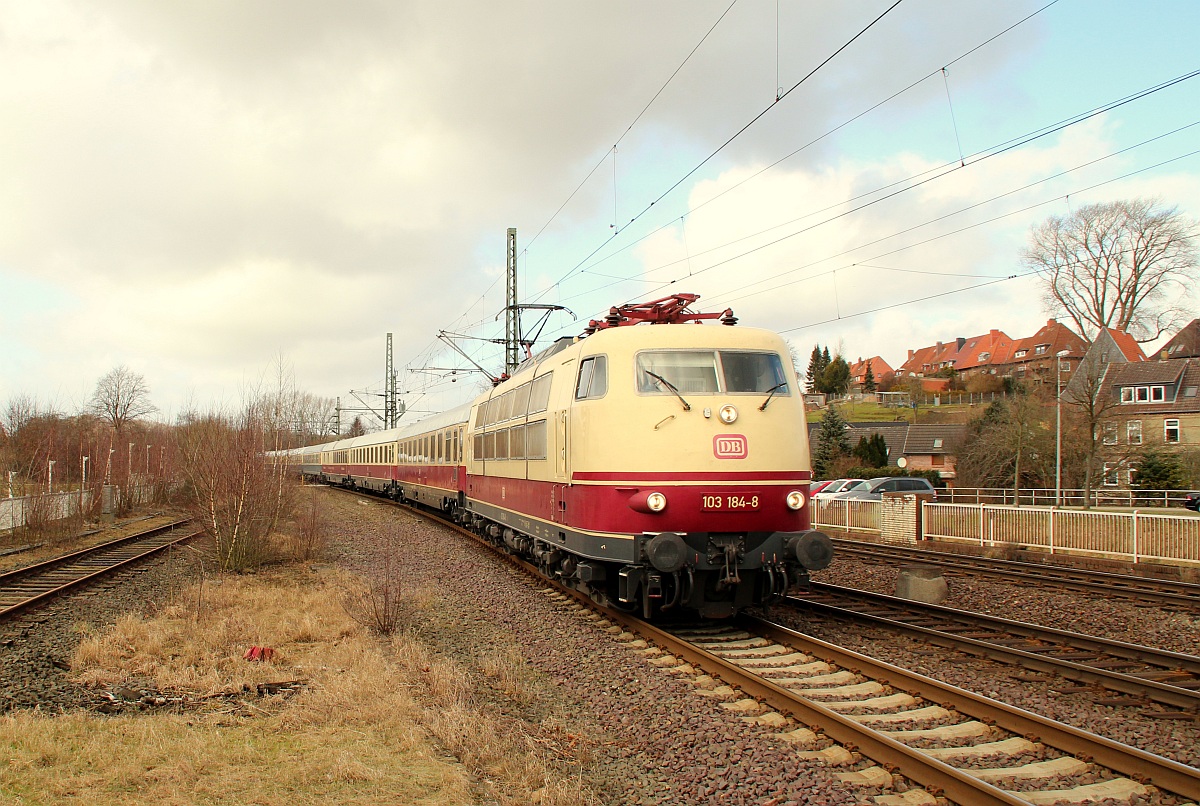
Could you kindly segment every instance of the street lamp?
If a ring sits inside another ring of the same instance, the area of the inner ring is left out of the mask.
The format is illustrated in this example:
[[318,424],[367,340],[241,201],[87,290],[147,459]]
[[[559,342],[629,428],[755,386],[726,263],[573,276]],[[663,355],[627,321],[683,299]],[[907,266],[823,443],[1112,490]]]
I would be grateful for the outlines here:
[[47,489],[48,493],[52,491],[52,483],[53,467],[57,460],[48,460],[48,474]]
[[88,465],[90,457],[86,455],[82,457],[81,490],[86,488],[87,482],[87,477]]
[[1070,350],[1063,350],[1056,353],[1056,474],[1056,487],[1055,506],[1061,506],[1061,438],[1062,434],[1061,427],[1061,380],[1062,358],[1070,354]]
[[109,451],[108,460],[106,468],[105,478],[104,482],[106,486],[108,485],[111,477],[111,472],[112,458],[116,448],[110,448]]

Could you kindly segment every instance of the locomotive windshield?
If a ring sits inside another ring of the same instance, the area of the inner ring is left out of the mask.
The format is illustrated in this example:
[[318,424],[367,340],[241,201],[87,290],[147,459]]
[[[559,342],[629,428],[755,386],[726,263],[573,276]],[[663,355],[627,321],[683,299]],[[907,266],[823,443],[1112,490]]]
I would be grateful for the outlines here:
[[780,356],[774,353],[735,351],[648,351],[637,355],[637,387],[639,392],[648,394],[767,393],[775,389],[774,395],[790,395]]

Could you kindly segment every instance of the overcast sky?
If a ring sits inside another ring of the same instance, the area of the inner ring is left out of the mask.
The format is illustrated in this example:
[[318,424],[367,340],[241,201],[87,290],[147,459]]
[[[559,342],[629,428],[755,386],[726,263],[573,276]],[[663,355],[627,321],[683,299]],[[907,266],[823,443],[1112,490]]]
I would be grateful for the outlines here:
[[[187,407],[233,404],[283,360],[304,390],[331,397],[383,389],[386,333],[393,332],[400,387],[413,414],[464,401],[479,387],[480,376],[434,369],[468,365],[436,340],[441,329],[491,340],[503,336],[505,229],[517,227],[522,301],[566,305],[543,330],[543,341],[573,333],[611,305],[684,291],[701,294],[700,310],[734,309],[742,323],[782,331],[805,361],[815,342],[854,358],[878,355],[897,367],[908,349],[999,328],[1015,338],[1031,335],[1047,318],[1035,289],[1019,262],[1031,226],[1089,203],[1151,195],[1195,218],[1200,209],[1200,78],[1192,78],[1033,140],[1063,122],[1196,71],[1200,2],[1155,2],[928,0],[833,2],[730,0],[570,2],[408,2],[0,0],[0,404],[21,393],[70,413],[86,403],[99,377],[121,363],[143,375],[165,419]],[[461,347],[494,371],[503,365],[500,346],[465,340]]]

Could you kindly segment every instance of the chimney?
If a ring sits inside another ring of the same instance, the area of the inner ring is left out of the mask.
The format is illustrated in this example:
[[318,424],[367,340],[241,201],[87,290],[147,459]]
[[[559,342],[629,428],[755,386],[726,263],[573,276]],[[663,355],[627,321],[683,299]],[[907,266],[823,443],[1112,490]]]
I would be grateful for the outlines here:
[[915,351],[913,349],[909,349],[908,352],[908,360],[912,360],[913,359],[915,355]]
[[964,337],[956,337],[956,349],[961,350],[966,341]]
[[1056,319],[1054,318],[1050,318],[1047,322],[1047,326],[1052,326],[1057,324]]

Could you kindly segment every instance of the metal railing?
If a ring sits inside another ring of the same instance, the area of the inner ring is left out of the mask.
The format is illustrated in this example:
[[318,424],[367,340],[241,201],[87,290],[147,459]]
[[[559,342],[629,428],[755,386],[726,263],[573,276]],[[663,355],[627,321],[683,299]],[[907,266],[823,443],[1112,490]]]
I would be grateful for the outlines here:
[[[1012,488],[987,488],[957,487],[937,490],[938,500],[942,503],[968,503],[972,504],[1050,506],[1056,505],[1056,491],[1051,488],[1024,488],[1015,493]],[[1130,508],[1157,507],[1169,508],[1182,506],[1187,491],[1177,490],[1140,490],[1105,486],[1101,485],[1092,489],[1087,501],[1092,507],[1125,507]],[[1058,505],[1066,507],[1082,507],[1086,504],[1084,490],[1063,488],[1059,497]]]
[[813,526],[853,531],[877,533],[881,532],[881,517],[882,503],[878,501],[865,500],[813,499],[811,515]]
[[1052,553],[1060,552],[1112,557],[1135,562],[1149,560],[1200,563],[1200,517],[1143,512],[1103,512],[1041,507],[1020,507],[997,505],[952,503],[923,503],[922,516],[922,538],[975,543],[981,546],[1008,544],[1042,548]]

